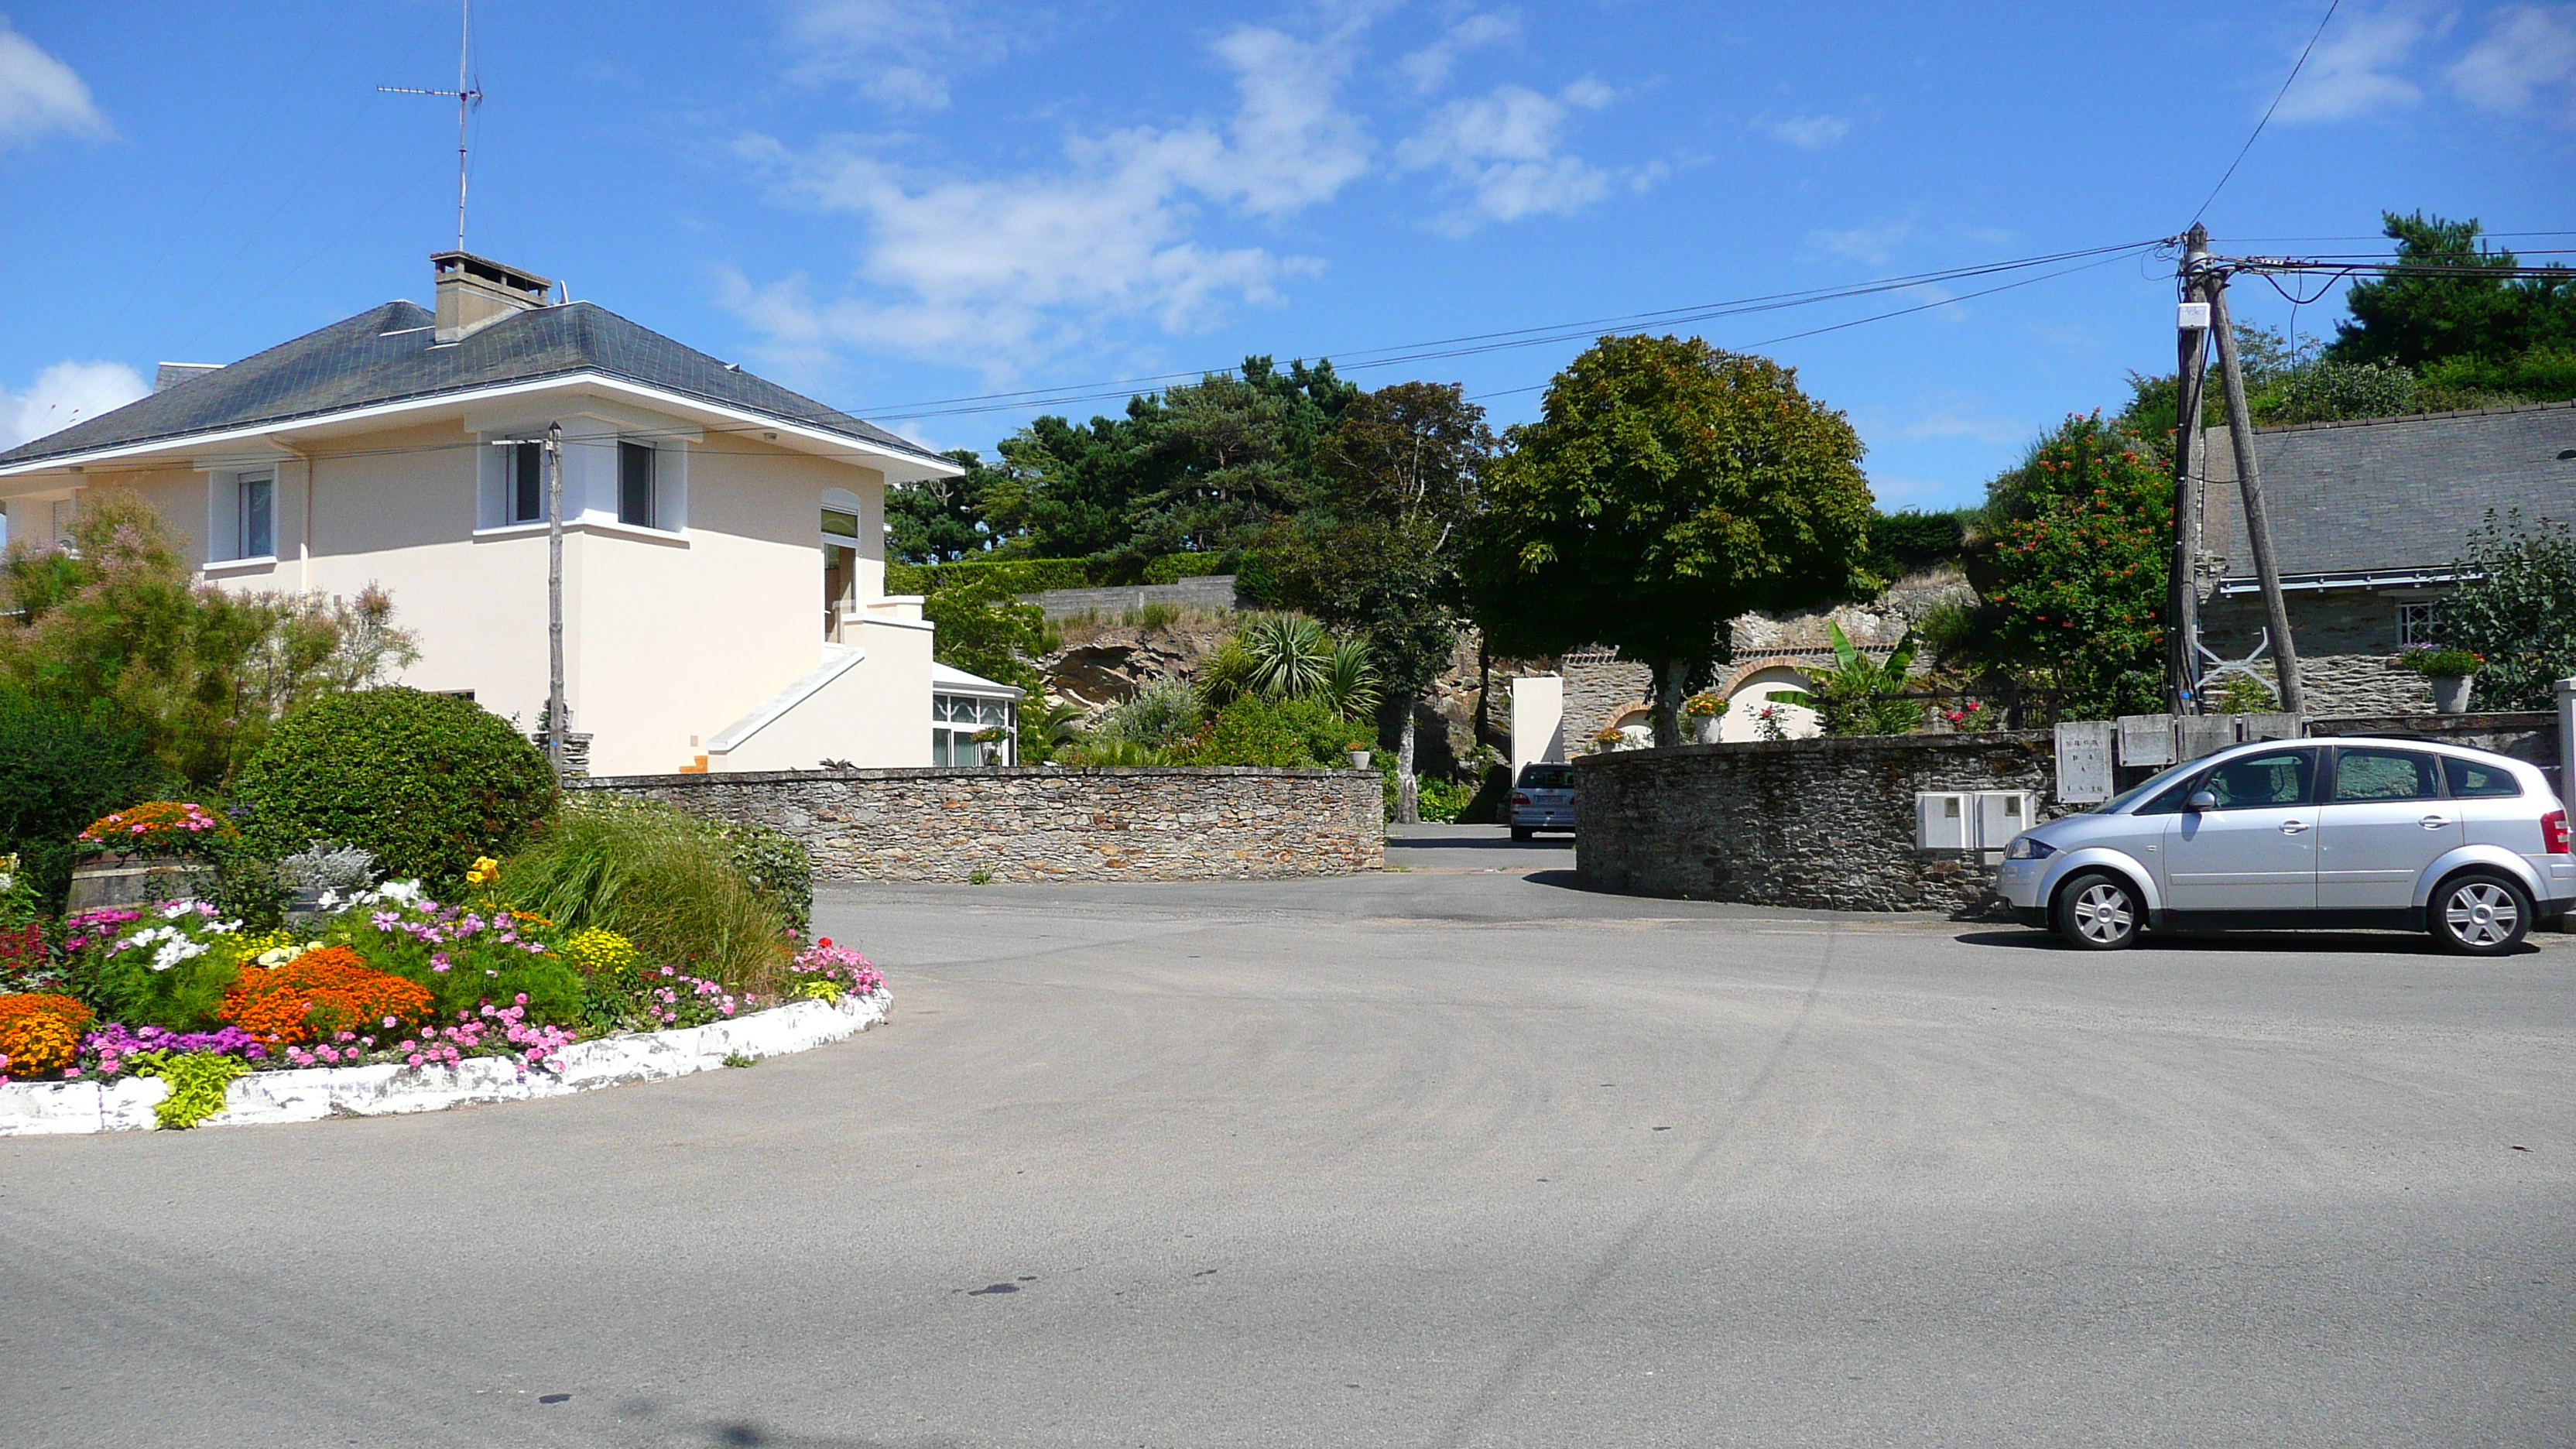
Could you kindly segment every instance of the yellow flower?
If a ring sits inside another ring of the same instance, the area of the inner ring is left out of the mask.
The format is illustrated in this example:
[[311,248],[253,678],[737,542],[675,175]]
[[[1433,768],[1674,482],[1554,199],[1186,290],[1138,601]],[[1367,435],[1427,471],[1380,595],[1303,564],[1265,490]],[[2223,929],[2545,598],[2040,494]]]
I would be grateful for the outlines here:
[[469,884],[478,885],[488,883],[497,877],[498,862],[490,857],[478,857],[471,865],[466,873],[465,878]]

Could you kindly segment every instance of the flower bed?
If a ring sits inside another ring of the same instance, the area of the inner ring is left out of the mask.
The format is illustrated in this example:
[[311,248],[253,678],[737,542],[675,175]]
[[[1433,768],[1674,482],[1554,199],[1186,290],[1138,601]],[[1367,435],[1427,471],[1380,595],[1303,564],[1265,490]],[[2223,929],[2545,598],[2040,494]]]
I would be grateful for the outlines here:
[[0,1134],[283,1120],[517,1099],[703,1069],[837,1040],[883,1019],[887,995],[867,958],[825,940],[806,945],[787,933],[755,952],[767,974],[718,980],[683,962],[653,962],[627,938],[596,926],[569,932],[491,896],[491,863],[478,861],[468,883],[483,893],[461,905],[434,901],[413,881],[322,898],[320,912],[295,917],[295,929],[257,932],[196,900],[84,912],[0,934]]

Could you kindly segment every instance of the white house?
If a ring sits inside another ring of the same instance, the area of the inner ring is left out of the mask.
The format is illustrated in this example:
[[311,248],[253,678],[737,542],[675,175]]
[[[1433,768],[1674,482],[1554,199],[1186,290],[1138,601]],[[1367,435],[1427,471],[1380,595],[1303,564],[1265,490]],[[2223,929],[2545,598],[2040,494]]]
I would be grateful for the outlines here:
[[559,424],[563,445],[565,652],[570,731],[588,735],[594,774],[933,764],[974,762],[953,726],[964,700],[976,719],[1007,717],[1018,691],[933,666],[921,599],[884,593],[885,489],[959,471],[934,453],[586,303],[554,304],[549,280],[458,251],[434,256],[435,310],[396,300],[225,367],[166,365],[153,396],[0,454],[0,492],[12,540],[44,544],[63,535],[86,490],[120,486],[145,497],[190,539],[190,561],[223,588],[352,595],[372,584],[388,590],[423,654],[402,683],[465,694],[534,732],[548,693],[547,520],[539,438]]

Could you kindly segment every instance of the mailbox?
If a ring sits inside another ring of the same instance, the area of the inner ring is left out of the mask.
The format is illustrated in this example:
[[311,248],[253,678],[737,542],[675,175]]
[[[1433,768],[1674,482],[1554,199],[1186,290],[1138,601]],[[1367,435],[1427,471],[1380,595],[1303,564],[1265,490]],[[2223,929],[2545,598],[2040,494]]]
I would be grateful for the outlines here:
[[1917,849],[1947,851],[2000,851],[2015,836],[2034,823],[2035,795],[2028,791],[1938,791],[1917,793]]

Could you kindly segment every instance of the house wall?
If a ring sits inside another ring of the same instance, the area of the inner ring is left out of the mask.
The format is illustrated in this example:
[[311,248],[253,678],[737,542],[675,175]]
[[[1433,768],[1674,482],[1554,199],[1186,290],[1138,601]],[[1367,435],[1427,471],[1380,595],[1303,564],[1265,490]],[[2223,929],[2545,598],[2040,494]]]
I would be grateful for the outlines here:
[[[613,489],[587,488],[590,511],[564,539],[566,685],[574,729],[593,735],[593,771],[622,775],[680,768],[708,740],[814,667],[822,657],[824,605],[818,516],[827,488],[855,496],[862,509],[860,599],[883,597],[883,475],[747,438],[716,434],[685,447],[686,530],[673,533],[617,525]],[[334,440],[305,457],[278,456],[274,562],[207,561],[215,487],[212,473],[187,467],[85,475],[86,488],[129,486],[188,538],[187,558],[225,589],[353,595],[374,584],[392,595],[396,623],[418,637],[422,657],[399,681],[426,690],[471,691],[480,704],[534,732],[547,695],[546,530],[541,526],[477,528],[489,444],[453,421]],[[927,763],[929,734],[927,635],[920,645],[886,649],[876,691],[839,717],[837,748],[815,752],[875,765]],[[577,517],[585,491],[568,468],[567,517]],[[260,462],[247,451],[200,464],[235,468]]]
[[[2309,716],[2432,714],[2429,683],[2415,672],[2388,667],[2397,654],[2397,593],[2355,589],[2291,593],[2284,595],[2300,663],[2303,703]],[[2260,595],[2207,600],[2202,606],[2202,634],[2207,647],[2231,660],[2242,658],[2262,640],[2266,614]],[[2257,674],[2277,693],[2277,673],[2268,655],[2254,666]]]
[[978,872],[1000,881],[1269,879],[1347,874],[1383,865],[1382,784],[1374,770],[998,768],[673,775],[568,782],[569,789],[659,800],[711,818],[768,825],[798,837],[811,853],[817,878],[830,880],[965,881]]

